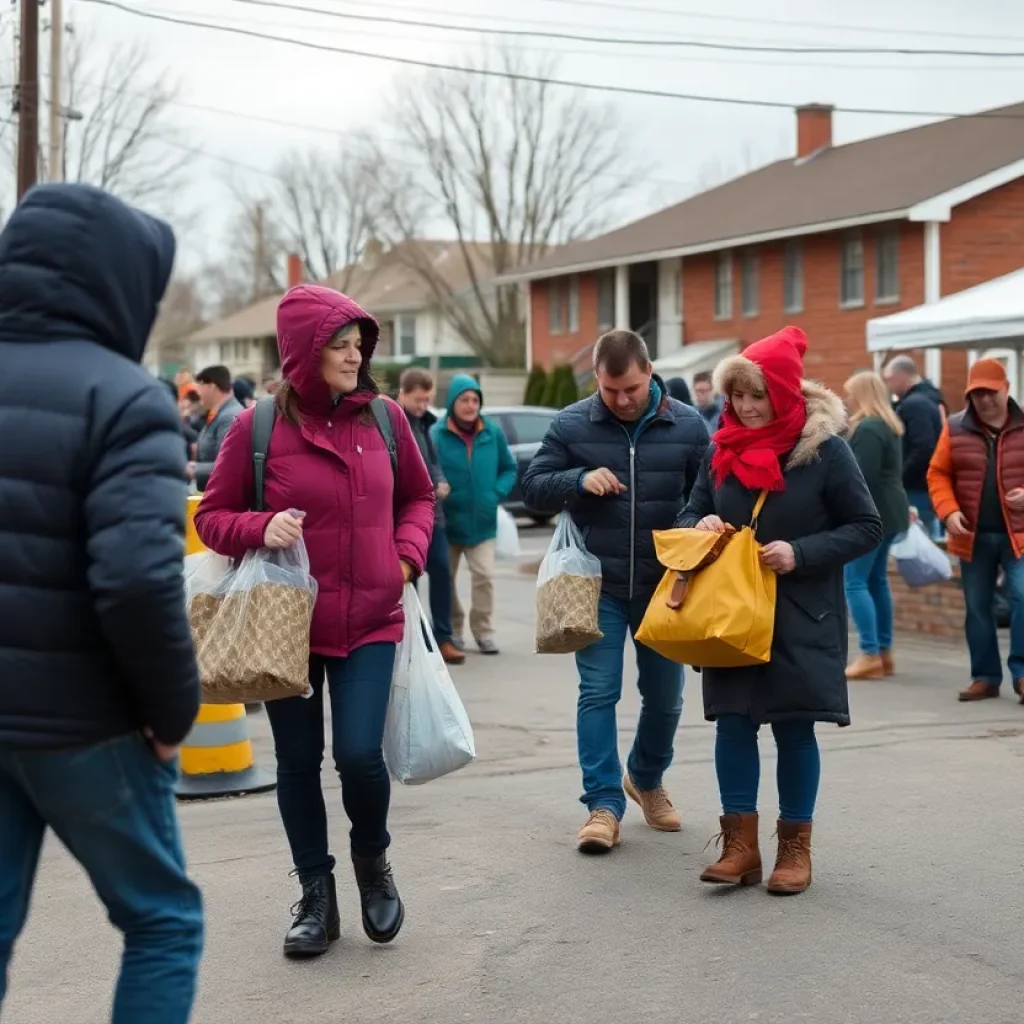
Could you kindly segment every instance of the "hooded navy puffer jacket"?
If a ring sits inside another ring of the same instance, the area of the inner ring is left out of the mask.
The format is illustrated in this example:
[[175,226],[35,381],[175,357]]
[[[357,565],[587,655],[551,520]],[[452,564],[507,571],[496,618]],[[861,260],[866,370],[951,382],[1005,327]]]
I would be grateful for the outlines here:
[[177,412],[166,388],[138,365],[173,266],[174,238],[169,226],[135,211],[104,192],[85,185],[45,185],[29,191],[0,234],[0,690],[0,746],[52,748],[91,744],[147,726],[166,744],[183,740],[198,709],[199,682],[183,598],[182,567],[186,494],[185,455]]

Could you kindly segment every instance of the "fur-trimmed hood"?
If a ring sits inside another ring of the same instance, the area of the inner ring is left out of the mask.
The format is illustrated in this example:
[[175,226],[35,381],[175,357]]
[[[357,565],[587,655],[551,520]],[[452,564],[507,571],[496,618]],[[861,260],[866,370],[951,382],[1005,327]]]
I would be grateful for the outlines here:
[[[821,446],[830,436],[844,434],[847,423],[847,413],[843,402],[836,394],[818,382],[804,379],[801,383],[801,390],[806,403],[807,420],[799,440],[786,462],[787,470],[812,462]],[[756,393],[765,393],[767,389],[765,380],[760,368],[752,361],[741,354],[725,358],[717,367],[714,374],[714,387],[719,394],[726,396],[736,387]]]

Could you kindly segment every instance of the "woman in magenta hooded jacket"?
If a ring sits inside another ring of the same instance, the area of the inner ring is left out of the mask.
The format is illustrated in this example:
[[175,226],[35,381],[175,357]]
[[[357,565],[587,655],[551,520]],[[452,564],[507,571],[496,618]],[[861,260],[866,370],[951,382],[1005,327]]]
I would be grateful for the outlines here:
[[276,396],[278,415],[269,444],[265,474],[265,512],[254,512],[253,410],[243,411],[225,439],[195,520],[199,537],[209,549],[238,560],[250,549],[290,547],[303,537],[318,590],[311,628],[310,680],[313,698],[294,697],[267,703],[278,763],[278,803],[302,892],[283,946],[286,955],[301,957],[322,954],[339,934],[340,926],[320,771],[324,747],[324,686],[330,693],[334,761],[341,780],[343,805],[351,823],[351,854],[361,900],[364,931],[375,942],[390,942],[401,928],[405,913],[387,861],[390,782],[381,751],[396,648],[405,624],[401,603],[403,584],[422,573],[433,527],[435,490],[403,412],[386,399],[397,447],[397,474],[369,404],[378,393],[368,367],[380,333],[377,322],[348,297],[330,289],[303,285],[290,290],[279,305],[277,320],[283,382]]

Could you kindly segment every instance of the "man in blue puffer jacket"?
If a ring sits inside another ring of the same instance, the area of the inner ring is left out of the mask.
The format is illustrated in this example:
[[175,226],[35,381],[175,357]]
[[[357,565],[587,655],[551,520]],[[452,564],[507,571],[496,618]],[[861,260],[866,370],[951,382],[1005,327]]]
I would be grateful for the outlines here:
[[198,711],[200,688],[183,595],[186,455],[177,409],[165,386],[138,366],[173,266],[174,238],[168,226],[87,185],[45,185],[28,192],[0,234],[0,694],[0,1004],[5,994],[7,963],[27,913],[34,874],[47,825],[83,865],[113,924],[124,933],[123,967],[115,996],[112,1024],[186,1024],[193,1001],[203,930],[201,896],[187,875],[175,814],[176,751]]
[[682,709],[683,669],[642,645],[635,645],[642,706],[635,742],[623,777],[617,746],[616,707],[622,691],[624,650],[627,633],[635,634],[663,572],[655,554],[652,531],[671,528],[687,499],[710,440],[701,415],[668,395],[664,383],[654,375],[644,340],[631,331],[617,330],[600,337],[593,352],[598,393],[561,411],[557,416],[523,480],[524,499],[532,508],[567,508],[583,534],[589,551],[601,561],[603,583],[598,617],[603,639],[576,654],[580,683],[577,717],[578,751],[589,818],[576,839],[580,851],[603,852],[618,844],[627,795],[640,805],[649,826],[662,831],[678,831],[682,823],[661,782],[672,760],[674,736]]

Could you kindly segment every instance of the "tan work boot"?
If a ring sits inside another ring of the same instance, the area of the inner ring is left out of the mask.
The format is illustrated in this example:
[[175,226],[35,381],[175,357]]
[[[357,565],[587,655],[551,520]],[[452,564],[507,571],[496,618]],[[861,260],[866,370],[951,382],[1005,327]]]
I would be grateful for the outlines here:
[[882,657],[878,655],[872,655],[862,654],[846,669],[846,678],[850,680],[875,680],[884,678],[886,674]]
[[799,894],[808,888],[812,880],[811,847],[812,824],[786,822],[778,820],[778,847],[776,863],[766,887],[769,892],[782,895]]
[[880,652],[884,675],[887,677],[894,676],[896,671],[894,657],[891,650],[884,650]]
[[725,814],[720,817],[721,832],[717,838],[721,841],[721,853],[718,861],[704,870],[700,877],[701,881],[710,883],[747,886],[760,884],[762,877],[762,865],[758,839],[759,817],[757,813],[749,814]]
[[974,702],[989,699],[999,698],[1000,690],[998,686],[991,685],[979,680],[973,680],[969,687],[959,693],[958,698],[960,702]]
[[620,843],[620,822],[611,811],[600,807],[592,812],[586,824],[580,830],[577,836],[577,847],[579,851],[587,853],[605,853]]
[[627,796],[640,806],[648,825],[655,830],[667,832],[681,831],[681,817],[679,812],[675,810],[663,786],[648,791],[640,790],[627,772],[624,778],[624,789]]

